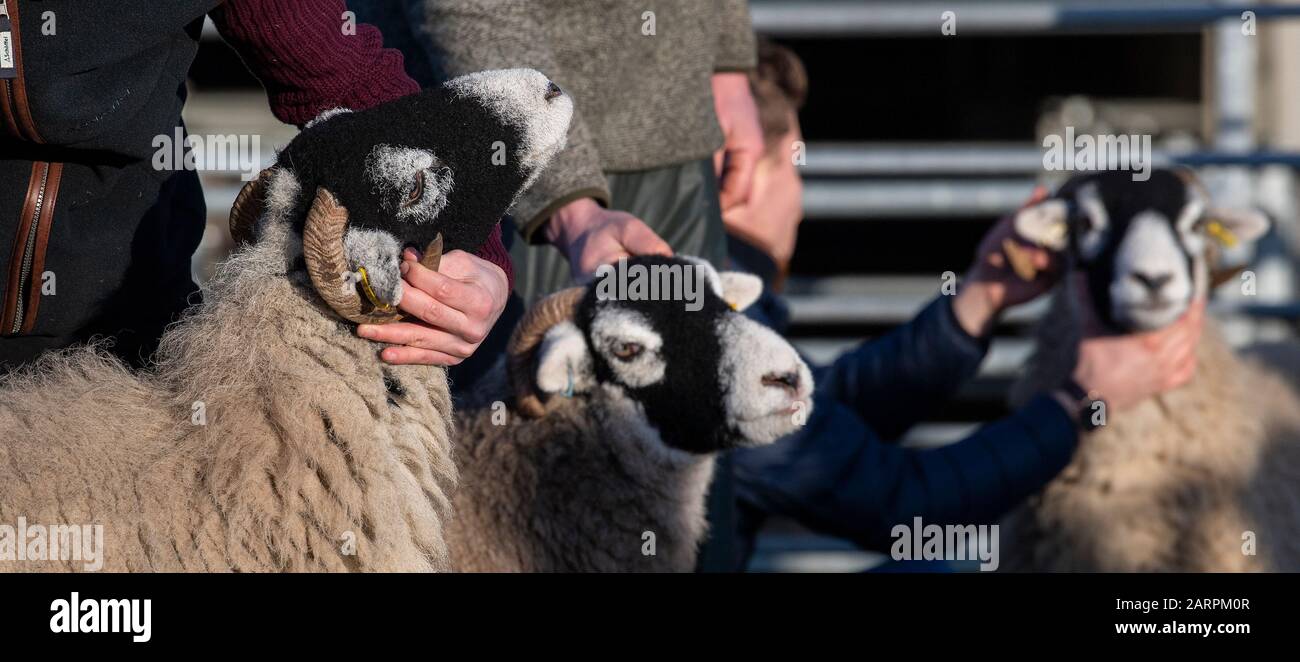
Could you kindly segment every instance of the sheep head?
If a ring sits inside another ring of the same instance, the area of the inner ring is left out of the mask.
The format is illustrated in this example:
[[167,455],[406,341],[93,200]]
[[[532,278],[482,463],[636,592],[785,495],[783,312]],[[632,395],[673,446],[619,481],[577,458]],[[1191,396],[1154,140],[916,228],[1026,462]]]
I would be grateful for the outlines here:
[[1071,267],[1083,272],[1098,319],[1120,332],[1157,329],[1179,319],[1196,297],[1204,296],[1219,279],[1213,273],[1223,246],[1254,241],[1267,232],[1269,219],[1256,210],[1235,210],[1211,206],[1205,190],[1189,171],[1156,169],[1146,181],[1133,181],[1131,173],[1116,171],[1076,176],[1065,183],[1051,198],[1020,211],[1014,219],[1017,234],[1030,241],[1054,250],[1066,252]]
[[[618,268],[603,268],[592,285],[560,291],[535,305],[517,327],[508,350],[508,363],[516,395],[516,408],[527,416],[544,416],[551,402],[566,397],[585,397],[597,391],[636,403],[634,409],[669,448],[692,453],[710,453],[733,447],[768,443],[794,430],[800,417],[811,413],[812,376],[807,366],[783,338],[739,312],[759,297],[762,282],[752,275],[717,271],[706,262],[694,258],[646,256],[620,262]],[[658,298],[621,287],[610,279],[657,280],[662,286]],[[696,286],[673,287],[695,278]],[[680,296],[662,296],[663,292],[684,293]]]
[[403,287],[398,266],[405,246],[423,251],[425,264],[435,269],[442,250],[473,250],[484,242],[499,219],[564,145],[572,112],[572,100],[544,75],[529,68],[481,72],[455,78],[439,86],[363,111],[330,110],[314,120],[279,153],[276,163],[243,188],[232,209],[231,230],[238,243],[253,243],[268,223],[285,223],[302,236],[302,258],[316,290],[338,315],[355,322],[381,323],[396,320]]

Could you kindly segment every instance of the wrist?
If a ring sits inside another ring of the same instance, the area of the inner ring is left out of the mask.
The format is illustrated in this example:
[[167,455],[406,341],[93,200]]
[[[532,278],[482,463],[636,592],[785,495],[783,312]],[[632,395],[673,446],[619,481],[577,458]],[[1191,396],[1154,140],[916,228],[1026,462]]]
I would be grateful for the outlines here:
[[739,90],[749,91],[749,78],[747,72],[737,71],[714,72],[711,77],[711,86],[715,96],[723,96],[731,92]]
[[543,236],[547,242],[564,252],[569,245],[588,228],[592,220],[601,209],[600,204],[593,199],[584,197],[574,200],[563,206],[554,213],[542,228]]
[[1081,417],[1081,412],[1077,402],[1063,388],[1058,388],[1049,392],[1049,396],[1056,400],[1070,419],[1076,426],[1080,423]]
[[981,338],[989,334],[997,317],[1001,310],[1000,300],[988,285],[982,282],[967,283],[962,284],[953,301],[953,312],[962,328],[972,337]]
[[1066,380],[1050,394],[1060,402],[1080,430],[1084,432],[1089,432],[1105,424],[1106,408],[1106,401],[1093,392],[1081,385],[1077,379],[1071,378]]

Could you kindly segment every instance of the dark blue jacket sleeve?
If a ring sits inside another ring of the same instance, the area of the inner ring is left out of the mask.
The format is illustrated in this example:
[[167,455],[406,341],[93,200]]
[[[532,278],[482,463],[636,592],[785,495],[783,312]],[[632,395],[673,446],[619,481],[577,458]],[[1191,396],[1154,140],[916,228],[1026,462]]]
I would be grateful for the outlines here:
[[[840,356],[829,366],[812,368],[819,393],[840,402],[871,423],[875,432],[884,440],[895,441],[911,426],[931,413],[936,406],[949,400],[960,387],[975,375],[988,349],[988,339],[970,337],[959,325],[951,308],[952,297],[941,296],[930,303],[911,321]],[[728,235],[729,266],[757,275],[764,280],[765,290],[759,301],[745,311],[748,316],[785,336],[788,330],[790,316],[784,301],[770,292],[769,287],[777,271],[772,259],[741,239]]]
[[830,366],[813,371],[819,394],[844,404],[869,423],[880,438],[895,442],[911,425],[933,413],[936,406],[948,401],[959,388],[975,375],[988,349],[988,340],[971,337],[957,322],[951,306],[952,297],[941,296],[930,303],[911,321],[878,338],[863,343],[836,359]]
[[1073,423],[1059,404],[1049,396],[1039,396],[1010,416],[982,427],[968,438],[948,446],[924,451],[881,442],[856,414],[837,401],[822,397],[815,400],[812,416],[801,430],[769,446],[733,451],[737,495],[743,508],[742,536],[768,515],[782,514],[822,532],[851,540],[867,549],[887,551],[893,526],[919,516],[928,523],[976,524],[995,521],[1048,482],[1068,464],[1078,439]]

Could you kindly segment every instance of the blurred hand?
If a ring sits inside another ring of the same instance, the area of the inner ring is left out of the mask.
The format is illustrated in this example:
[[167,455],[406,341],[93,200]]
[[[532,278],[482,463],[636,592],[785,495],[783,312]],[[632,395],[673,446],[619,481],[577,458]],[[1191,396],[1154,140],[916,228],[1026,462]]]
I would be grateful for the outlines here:
[[767,149],[757,163],[748,202],[723,210],[723,220],[728,233],[738,236],[766,253],[783,269],[788,265],[796,246],[798,227],[803,218],[802,203],[802,181],[792,156],[794,142],[801,139],[797,116],[790,112],[791,128],[771,148]]
[[[1038,274],[1033,281],[1024,281],[1013,271],[1003,251],[1003,241],[1009,238],[1018,242],[1014,229],[1014,214],[1002,218],[982,239],[977,249],[975,259],[965,276],[960,289],[953,303],[953,310],[960,324],[971,335],[979,337],[989,333],[998,314],[1009,307],[1029,301],[1050,290],[1059,278],[1059,258],[1049,250],[1023,242],[1019,242],[1024,251],[1029,255]],[[1039,186],[1024,206],[1036,204],[1047,196],[1047,190]]]
[[438,272],[421,266],[417,252],[409,248],[403,253],[401,267],[405,288],[398,308],[420,320],[416,322],[395,322],[381,325],[363,324],[358,326],[358,336],[393,345],[382,350],[381,359],[393,364],[456,365],[475,352],[502,313],[509,293],[507,276],[497,265],[464,251],[454,250],[442,255]]
[[764,140],[757,107],[752,95],[747,74],[741,72],[715,73],[711,79],[715,113],[724,136],[724,145],[714,155],[715,174],[719,177],[721,206],[724,211],[749,201],[755,167],[764,150]]
[[598,267],[631,256],[655,254],[669,256],[673,254],[671,247],[642,221],[627,212],[605,209],[591,198],[583,198],[565,205],[552,216],[543,228],[546,239],[568,259],[573,277],[580,283],[588,282]]
[[1105,335],[1089,304],[1080,306],[1087,316],[1084,320],[1085,335],[1080,345],[1078,361],[1072,377],[1092,396],[1104,399],[1113,410],[1123,410],[1153,396],[1186,384],[1195,373],[1196,361],[1195,350],[1203,329],[1206,300],[1197,299],[1180,319],[1165,328],[1154,331],[1119,336]]

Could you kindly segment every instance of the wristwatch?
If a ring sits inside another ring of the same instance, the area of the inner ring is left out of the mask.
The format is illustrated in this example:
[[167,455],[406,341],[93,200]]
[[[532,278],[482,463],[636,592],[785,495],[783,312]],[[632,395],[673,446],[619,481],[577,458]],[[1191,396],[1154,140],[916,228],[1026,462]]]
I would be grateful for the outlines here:
[[[1106,403],[1104,399],[1091,397],[1088,391],[1072,378],[1064,381],[1060,387],[1072,401],[1076,403],[1075,413],[1078,427],[1081,431],[1089,432],[1105,424]],[[1102,421],[1097,421],[1093,415],[1097,410],[1097,403],[1101,403]]]

